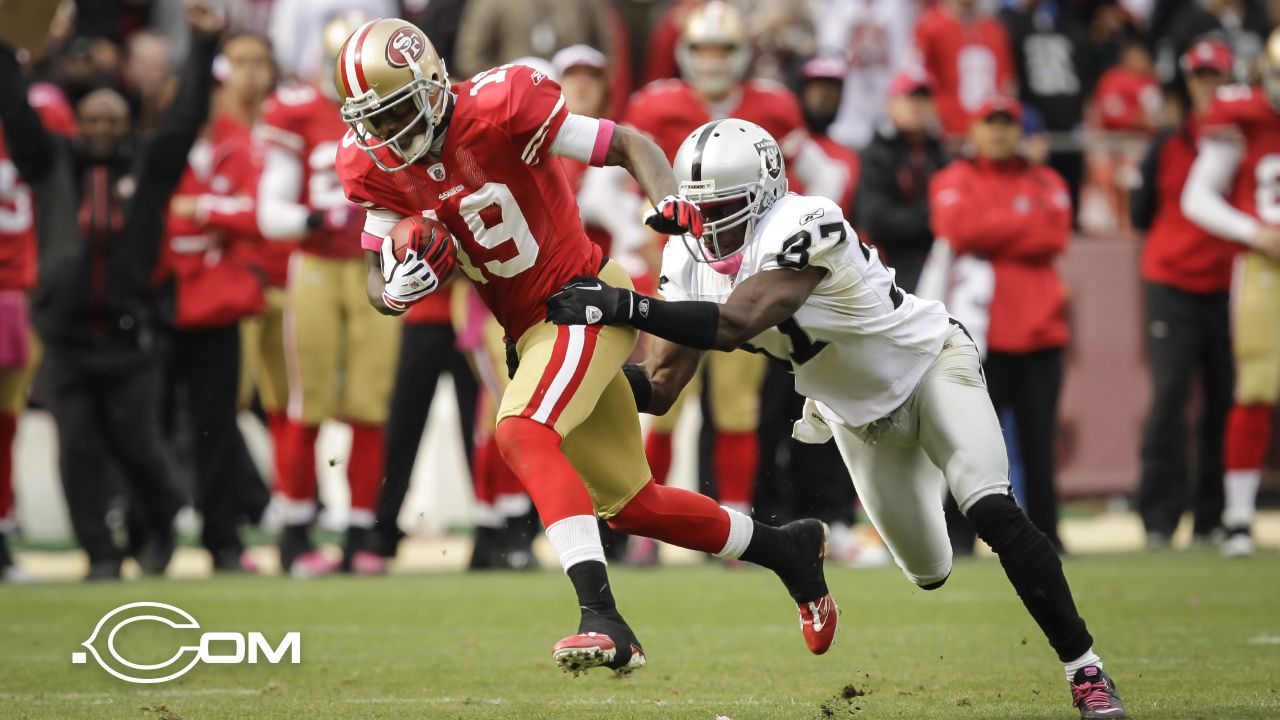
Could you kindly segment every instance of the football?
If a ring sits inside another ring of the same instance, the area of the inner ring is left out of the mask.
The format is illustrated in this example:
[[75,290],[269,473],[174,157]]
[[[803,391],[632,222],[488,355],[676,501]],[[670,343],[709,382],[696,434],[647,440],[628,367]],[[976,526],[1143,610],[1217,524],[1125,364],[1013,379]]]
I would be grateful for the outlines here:
[[[401,220],[392,228],[390,235],[393,245],[393,252],[397,261],[404,261],[407,250],[413,249],[421,258],[425,251],[442,244],[443,252],[449,253],[450,259],[445,266],[435,259],[429,260],[434,267],[438,268],[446,266],[452,268],[456,261],[456,252],[452,235],[446,226],[436,219],[420,216],[411,216]],[[421,226],[421,230],[415,234],[414,227]]]

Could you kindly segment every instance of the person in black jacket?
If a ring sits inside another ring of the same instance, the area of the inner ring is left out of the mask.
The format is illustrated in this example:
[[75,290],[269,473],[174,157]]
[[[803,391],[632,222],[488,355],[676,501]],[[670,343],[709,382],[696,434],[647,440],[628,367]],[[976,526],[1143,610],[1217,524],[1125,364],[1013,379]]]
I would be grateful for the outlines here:
[[195,35],[175,103],[149,137],[132,137],[127,105],[116,91],[102,88],[87,94],[77,106],[80,137],[68,139],[48,134],[28,102],[26,84],[13,49],[0,45],[0,124],[19,174],[32,187],[37,209],[39,275],[32,301],[33,322],[46,348],[44,371],[48,405],[58,427],[62,481],[76,538],[90,559],[89,579],[118,578],[122,556],[105,518],[110,493],[104,477],[109,458],[115,462],[130,487],[130,534],[143,571],[162,574],[173,551],[173,515],[185,501],[173,481],[163,455],[159,423],[158,362],[153,314],[148,302],[150,282],[162,243],[169,200],[187,164],[187,156],[208,114],[212,63],[225,22],[222,12],[203,3],[188,2],[187,13]]
[[931,177],[950,160],[939,139],[933,98],[934,82],[922,70],[913,68],[901,71],[891,80],[887,122],[861,154],[862,169],[855,199],[855,226],[873,243],[896,271],[896,284],[907,292],[914,292],[925,259],[933,242],[929,216],[928,188]]

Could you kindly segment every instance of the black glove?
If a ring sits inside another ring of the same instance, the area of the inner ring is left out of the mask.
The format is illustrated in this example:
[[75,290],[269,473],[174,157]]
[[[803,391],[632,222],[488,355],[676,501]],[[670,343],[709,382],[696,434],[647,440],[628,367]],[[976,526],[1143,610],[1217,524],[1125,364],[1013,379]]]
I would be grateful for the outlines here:
[[635,295],[632,291],[609,286],[598,278],[585,276],[575,276],[547,300],[546,321],[562,325],[574,325],[619,324],[628,322],[632,317]]
[[504,336],[506,366],[509,379],[513,379],[519,367],[519,355],[518,357],[516,342],[509,338]]
[[698,207],[691,201],[679,196],[669,195],[663,199],[645,219],[645,224],[658,233],[669,235],[682,235],[687,234],[700,238],[703,232],[703,217]]

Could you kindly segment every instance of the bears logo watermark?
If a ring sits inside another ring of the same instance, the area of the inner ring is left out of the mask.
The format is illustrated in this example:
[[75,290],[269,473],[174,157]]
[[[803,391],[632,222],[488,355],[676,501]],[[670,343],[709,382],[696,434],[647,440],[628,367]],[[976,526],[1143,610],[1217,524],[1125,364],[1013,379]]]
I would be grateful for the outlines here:
[[[86,664],[90,655],[98,665],[111,675],[126,682],[138,684],[156,684],[171,681],[187,673],[200,661],[208,664],[281,663],[299,664],[301,660],[301,640],[299,631],[287,632],[274,647],[261,632],[248,632],[207,631],[200,634],[198,644],[183,644],[167,659],[154,663],[135,662],[125,658],[117,646],[119,633],[136,623],[158,622],[174,630],[199,630],[200,626],[193,616],[178,607],[164,603],[143,601],[126,604],[112,610],[100,619],[87,640],[81,644],[88,652],[72,652],[72,664]],[[100,651],[98,644],[106,645]]]

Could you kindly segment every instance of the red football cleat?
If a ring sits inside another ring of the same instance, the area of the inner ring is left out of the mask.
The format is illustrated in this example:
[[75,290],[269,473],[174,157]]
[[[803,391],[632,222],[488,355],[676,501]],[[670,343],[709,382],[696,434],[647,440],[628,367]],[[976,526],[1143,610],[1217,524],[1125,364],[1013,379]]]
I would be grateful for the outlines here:
[[798,606],[801,630],[808,648],[815,655],[824,654],[831,646],[834,640],[838,625],[839,609],[829,593],[818,599],[818,600]]
[[596,667],[608,667],[620,676],[630,675],[634,670],[644,667],[646,662],[643,652],[638,646],[632,644],[630,658],[624,663],[618,666],[614,665],[618,655],[616,643],[606,634],[595,632],[583,632],[565,638],[556,643],[553,649],[552,657],[562,671],[571,673],[575,676]]

